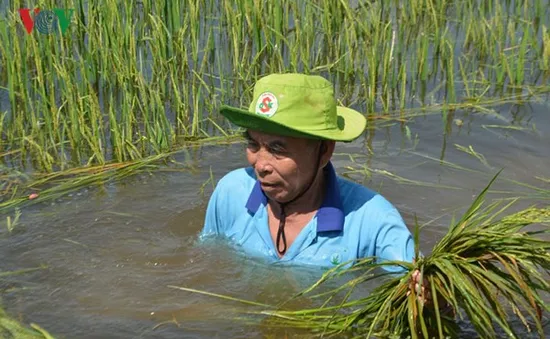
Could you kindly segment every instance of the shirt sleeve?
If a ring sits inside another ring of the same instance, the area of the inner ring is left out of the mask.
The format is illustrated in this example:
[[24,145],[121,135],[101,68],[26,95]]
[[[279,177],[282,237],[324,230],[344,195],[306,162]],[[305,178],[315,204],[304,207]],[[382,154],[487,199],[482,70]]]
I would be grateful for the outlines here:
[[206,211],[205,219],[203,228],[199,237],[203,238],[210,235],[214,235],[223,234],[223,229],[220,216],[222,211],[221,210],[223,202],[220,201],[220,195],[221,187],[217,186],[214,191],[210,198]]
[[[414,240],[403,219],[397,209],[384,198],[378,195],[373,203],[363,216],[359,243],[358,254],[358,258],[372,257],[376,257],[378,262],[394,260],[412,262],[415,251]],[[388,266],[383,266],[384,270],[398,272],[404,270],[400,267]]]
[[399,213],[395,208],[386,214],[380,221],[376,237],[375,252],[375,256],[380,260],[396,260],[412,262],[414,255],[414,241],[412,236]]
[[234,223],[240,212],[238,206],[244,206],[243,200],[244,196],[242,193],[246,186],[243,177],[247,174],[242,170],[236,170],[227,174],[219,180],[210,198],[207,206],[203,228],[200,234],[200,239],[210,235],[226,235],[228,231]]

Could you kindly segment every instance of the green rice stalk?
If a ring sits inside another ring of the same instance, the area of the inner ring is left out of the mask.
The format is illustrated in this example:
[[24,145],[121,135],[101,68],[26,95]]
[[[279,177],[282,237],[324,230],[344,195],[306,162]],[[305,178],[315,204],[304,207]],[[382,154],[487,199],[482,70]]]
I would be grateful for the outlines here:
[[[408,1],[283,1],[277,4],[252,0],[221,1],[217,7],[214,1],[181,0],[173,1],[107,1],[101,5],[80,1],[63,5],[75,9],[65,35],[44,35],[35,30],[30,35],[24,31],[18,9],[32,4],[10,1],[6,19],[0,22],[0,86],[7,94],[10,108],[0,107],[0,115],[4,114],[0,149],[18,150],[18,167],[23,167],[30,155],[38,168],[51,170],[144,157],[179,145],[190,138],[206,138],[219,131],[211,121],[231,133],[216,112],[219,101],[246,106],[251,96],[251,86],[259,77],[272,72],[324,73],[337,83],[342,103],[351,104],[373,117],[379,110],[390,116],[395,109],[405,117],[407,101],[430,110],[429,95],[443,98],[441,103],[449,112],[458,107],[465,107],[471,98],[479,98],[478,106],[484,105],[493,89],[527,90],[541,81],[540,71],[548,71],[550,63],[547,7],[544,1],[475,1],[418,0]],[[59,1],[40,1],[41,8],[60,7]],[[432,93],[427,93],[431,80],[436,84]],[[25,137],[40,147],[32,146]]]
[[491,168],[484,155],[479,153],[475,151],[471,145],[468,147],[463,146],[456,144],[453,145],[459,150],[473,156],[479,160],[482,164],[489,168]]
[[[374,268],[378,266],[399,265],[405,269],[405,274],[387,280],[366,297],[358,300],[347,300],[337,309],[326,307],[304,311],[281,311],[269,312],[279,322],[286,322],[281,319],[291,318],[290,327],[295,323],[307,323],[310,328],[329,334],[348,332],[364,335],[427,337],[439,333],[441,337],[458,335],[454,318],[442,313],[442,304],[448,304],[454,313],[462,318],[466,317],[482,337],[495,338],[498,326],[509,336],[515,338],[521,337],[510,324],[505,305],[512,309],[525,323],[531,332],[533,324],[540,337],[544,336],[541,312],[550,310],[539,293],[550,293],[550,285],[545,277],[550,271],[550,242],[536,237],[540,232],[522,230],[525,226],[536,223],[550,223],[550,207],[540,208],[532,207],[496,220],[512,203],[502,207],[497,202],[484,207],[484,197],[490,184],[475,200],[460,220],[453,222],[448,232],[436,245],[431,254],[425,257],[417,257],[414,264],[394,262],[373,264],[372,260],[361,261],[353,270],[362,269],[361,277],[367,280],[374,276]],[[413,270],[419,270],[423,279],[429,279],[434,302],[429,308],[417,298],[415,291],[408,288]],[[328,272],[323,281],[348,273],[346,269],[339,267]],[[356,286],[353,282],[345,284],[351,289]],[[327,313],[331,315],[330,321],[326,320]],[[430,334],[429,328],[437,332]]]
[[542,27],[542,57],[540,69],[547,71],[550,70],[550,32],[544,24]]
[[54,339],[54,337],[45,330],[38,325],[32,323],[30,324],[31,328],[26,327],[18,321],[8,316],[0,307],[0,337],[5,338],[38,339]]

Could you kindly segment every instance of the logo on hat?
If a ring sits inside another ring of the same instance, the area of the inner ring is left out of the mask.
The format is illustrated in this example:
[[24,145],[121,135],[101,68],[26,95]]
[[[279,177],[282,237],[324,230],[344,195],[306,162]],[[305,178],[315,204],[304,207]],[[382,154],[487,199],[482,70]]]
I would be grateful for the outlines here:
[[277,99],[273,93],[267,92],[263,92],[259,97],[256,103],[256,114],[263,115],[261,116],[269,117],[273,116],[276,112],[278,108],[278,103]]

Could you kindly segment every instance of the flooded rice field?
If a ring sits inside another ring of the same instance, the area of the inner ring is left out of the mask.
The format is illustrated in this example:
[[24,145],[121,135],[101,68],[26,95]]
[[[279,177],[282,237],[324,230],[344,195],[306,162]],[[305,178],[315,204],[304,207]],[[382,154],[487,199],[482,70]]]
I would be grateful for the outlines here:
[[[67,34],[57,37],[43,27],[30,32],[31,4],[27,4],[24,26],[20,0],[0,3],[0,194],[0,204],[21,198],[27,203],[27,176],[66,170],[126,163],[183,147],[190,141],[202,146],[188,146],[171,157],[174,162],[116,180],[85,186],[55,199],[52,192],[40,191],[40,199],[20,209],[21,215],[12,230],[15,205],[1,205],[0,220],[0,308],[26,324],[36,323],[58,338],[218,338],[297,337],[303,333],[296,330],[266,327],[262,318],[246,314],[263,308],[176,288],[183,287],[271,305],[279,304],[316,281],[325,271],[315,267],[283,265],[248,256],[222,239],[199,240],[207,203],[216,182],[229,171],[247,166],[244,142],[204,142],[222,135],[234,136],[235,130],[217,113],[220,103],[247,107],[253,82],[262,75],[278,72],[306,72],[324,75],[335,83],[335,91],[342,104],[356,109],[368,116],[369,125],[363,136],[351,143],[338,143],[332,161],[337,173],[383,194],[402,214],[412,232],[416,219],[422,226],[419,249],[427,255],[447,231],[453,216],[459,217],[501,168],[502,172],[486,196],[490,199],[519,199],[513,210],[550,202],[550,29],[550,2],[546,0],[475,1],[326,1],[321,5],[283,0],[279,2],[208,0],[74,2],[77,10],[58,8],[55,1],[45,0],[41,19],[63,20]],[[476,337],[473,326],[462,321],[463,338]],[[510,320],[526,337],[530,337],[519,320]],[[367,294],[375,285],[367,285],[354,293]],[[313,300],[292,301],[304,309]],[[545,318],[546,334],[550,336],[549,320]],[[21,270],[21,274],[7,275],[1,273]]]
[[[204,295],[177,290],[168,286],[182,286],[270,304],[281,302],[312,283],[323,273],[317,268],[272,265],[245,255],[220,239],[199,243],[197,236],[202,226],[207,200],[212,190],[210,175],[217,181],[230,170],[247,165],[242,142],[223,146],[204,146],[176,156],[176,160],[188,162],[190,169],[139,174],[115,184],[86,188],[62,198],[24,209],[17,229],[9,236],[4,228],[0,234],[1,270],[14,270],[44,266],[40,270],[0,280],[5,309],[26,321],[38,323],[61,338],[209,338],[213,337],[245,338],[298,333],[263,328],[260,321],[251,324],[232,320],[239,312],[257,308]],[[491,191],[490,198],[524,197],[519,206],[540,203],[544,197],[537,196],[536,187],[549,188],[550,148],[550,118],[547,101],[540,104],[522,106],[504,105],[496,108],[503,118],[479,114],[471,115],[457,111],[450,131],[444,133],[438,114],[418,118],[410,125],[408,134],[397,124],[367,132],[364,137],[349,144],[338,144],[333,161],[337,172],[380,192],[396,205],[412,230],[415,214],[421,224],[427,224],[421,234],[421,250],[426,254],[446,231],[453,213],[458,216],[500,168],[504,169]],[[459,149],[457,145],[470,147],[484,156],[485,162]],[[371,169],[370,173],[357,171],[366,166]],[[472,335],[465,323],[465,337]]]

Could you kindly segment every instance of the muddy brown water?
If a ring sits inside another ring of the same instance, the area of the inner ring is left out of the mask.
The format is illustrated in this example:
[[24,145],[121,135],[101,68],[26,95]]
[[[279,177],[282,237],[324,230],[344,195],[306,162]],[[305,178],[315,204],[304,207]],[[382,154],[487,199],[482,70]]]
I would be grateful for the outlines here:
[[[26,322],[36,322],[60,338],[245,338],[299,334],[289,330],[269,330],[261,326],[261,319],[247,324],[232,319],[241,312],[257,308],[198,294],[173,289],[170,285],[182,286],[270,304],[277,304],[313,282],[324,272],[317,268],[267,264],[260,258],[248,257],[221,239],[198,244],[197,235],[201,230],[206,204],[213,187],[209,183],[201,194],[201,188],[212,172],[216,181],[229,171],[246,165],[243,143],[221,146],[206,146],[193,151],[190,159],[181,155],[178,160],[191,162],[197,171],[165,171],[140,174],[100,188],[90,187],[59,199],[23,209],[20,223],[11,235],[5,229],[6,215],[0,216],[0,271],[46,266],[43,270],[0,279],[0,289],[6,311]],[[456,112],[454,118],[463,120],[460,128],[453,122],[451,131],[444,133],[440,114],[427,115],[408,123],[411,140],[400,125],[381,127],[350,144],[338,144],[333,161],[338,173],[343,174],[349,166],[356,168],[367,165],[375,171],[369,176],[354,174],[350,178],[382,193],[400,210],[411,229],[416,215],[421,223],[428,223],[421,234],[421,250],[427,254],[447,230],[452,214],[463,211],[500,168],[504,169],[488,198],[525,197],[517,207],[548,202],[548,198],[532,196],[537,191],[505,180],[513,180],[550,190],[550,183],[536,177],[550,179],[550,106],[548,100],[524,106],[506,105],[494,108],[501,116]],[[454,144],[471,147],[486,158],[488,167],[474,157],[458,150]],[[383,170],[417,183],[400,183],[386,175]],[[440,158],[470,170],[456,169],[441,163]],[[487,125],[516,126],[525,130],[495,128]],[[465,338],[474,335],[467,322],[464,326]],[[345,154],[356,154],[355,163]]]

